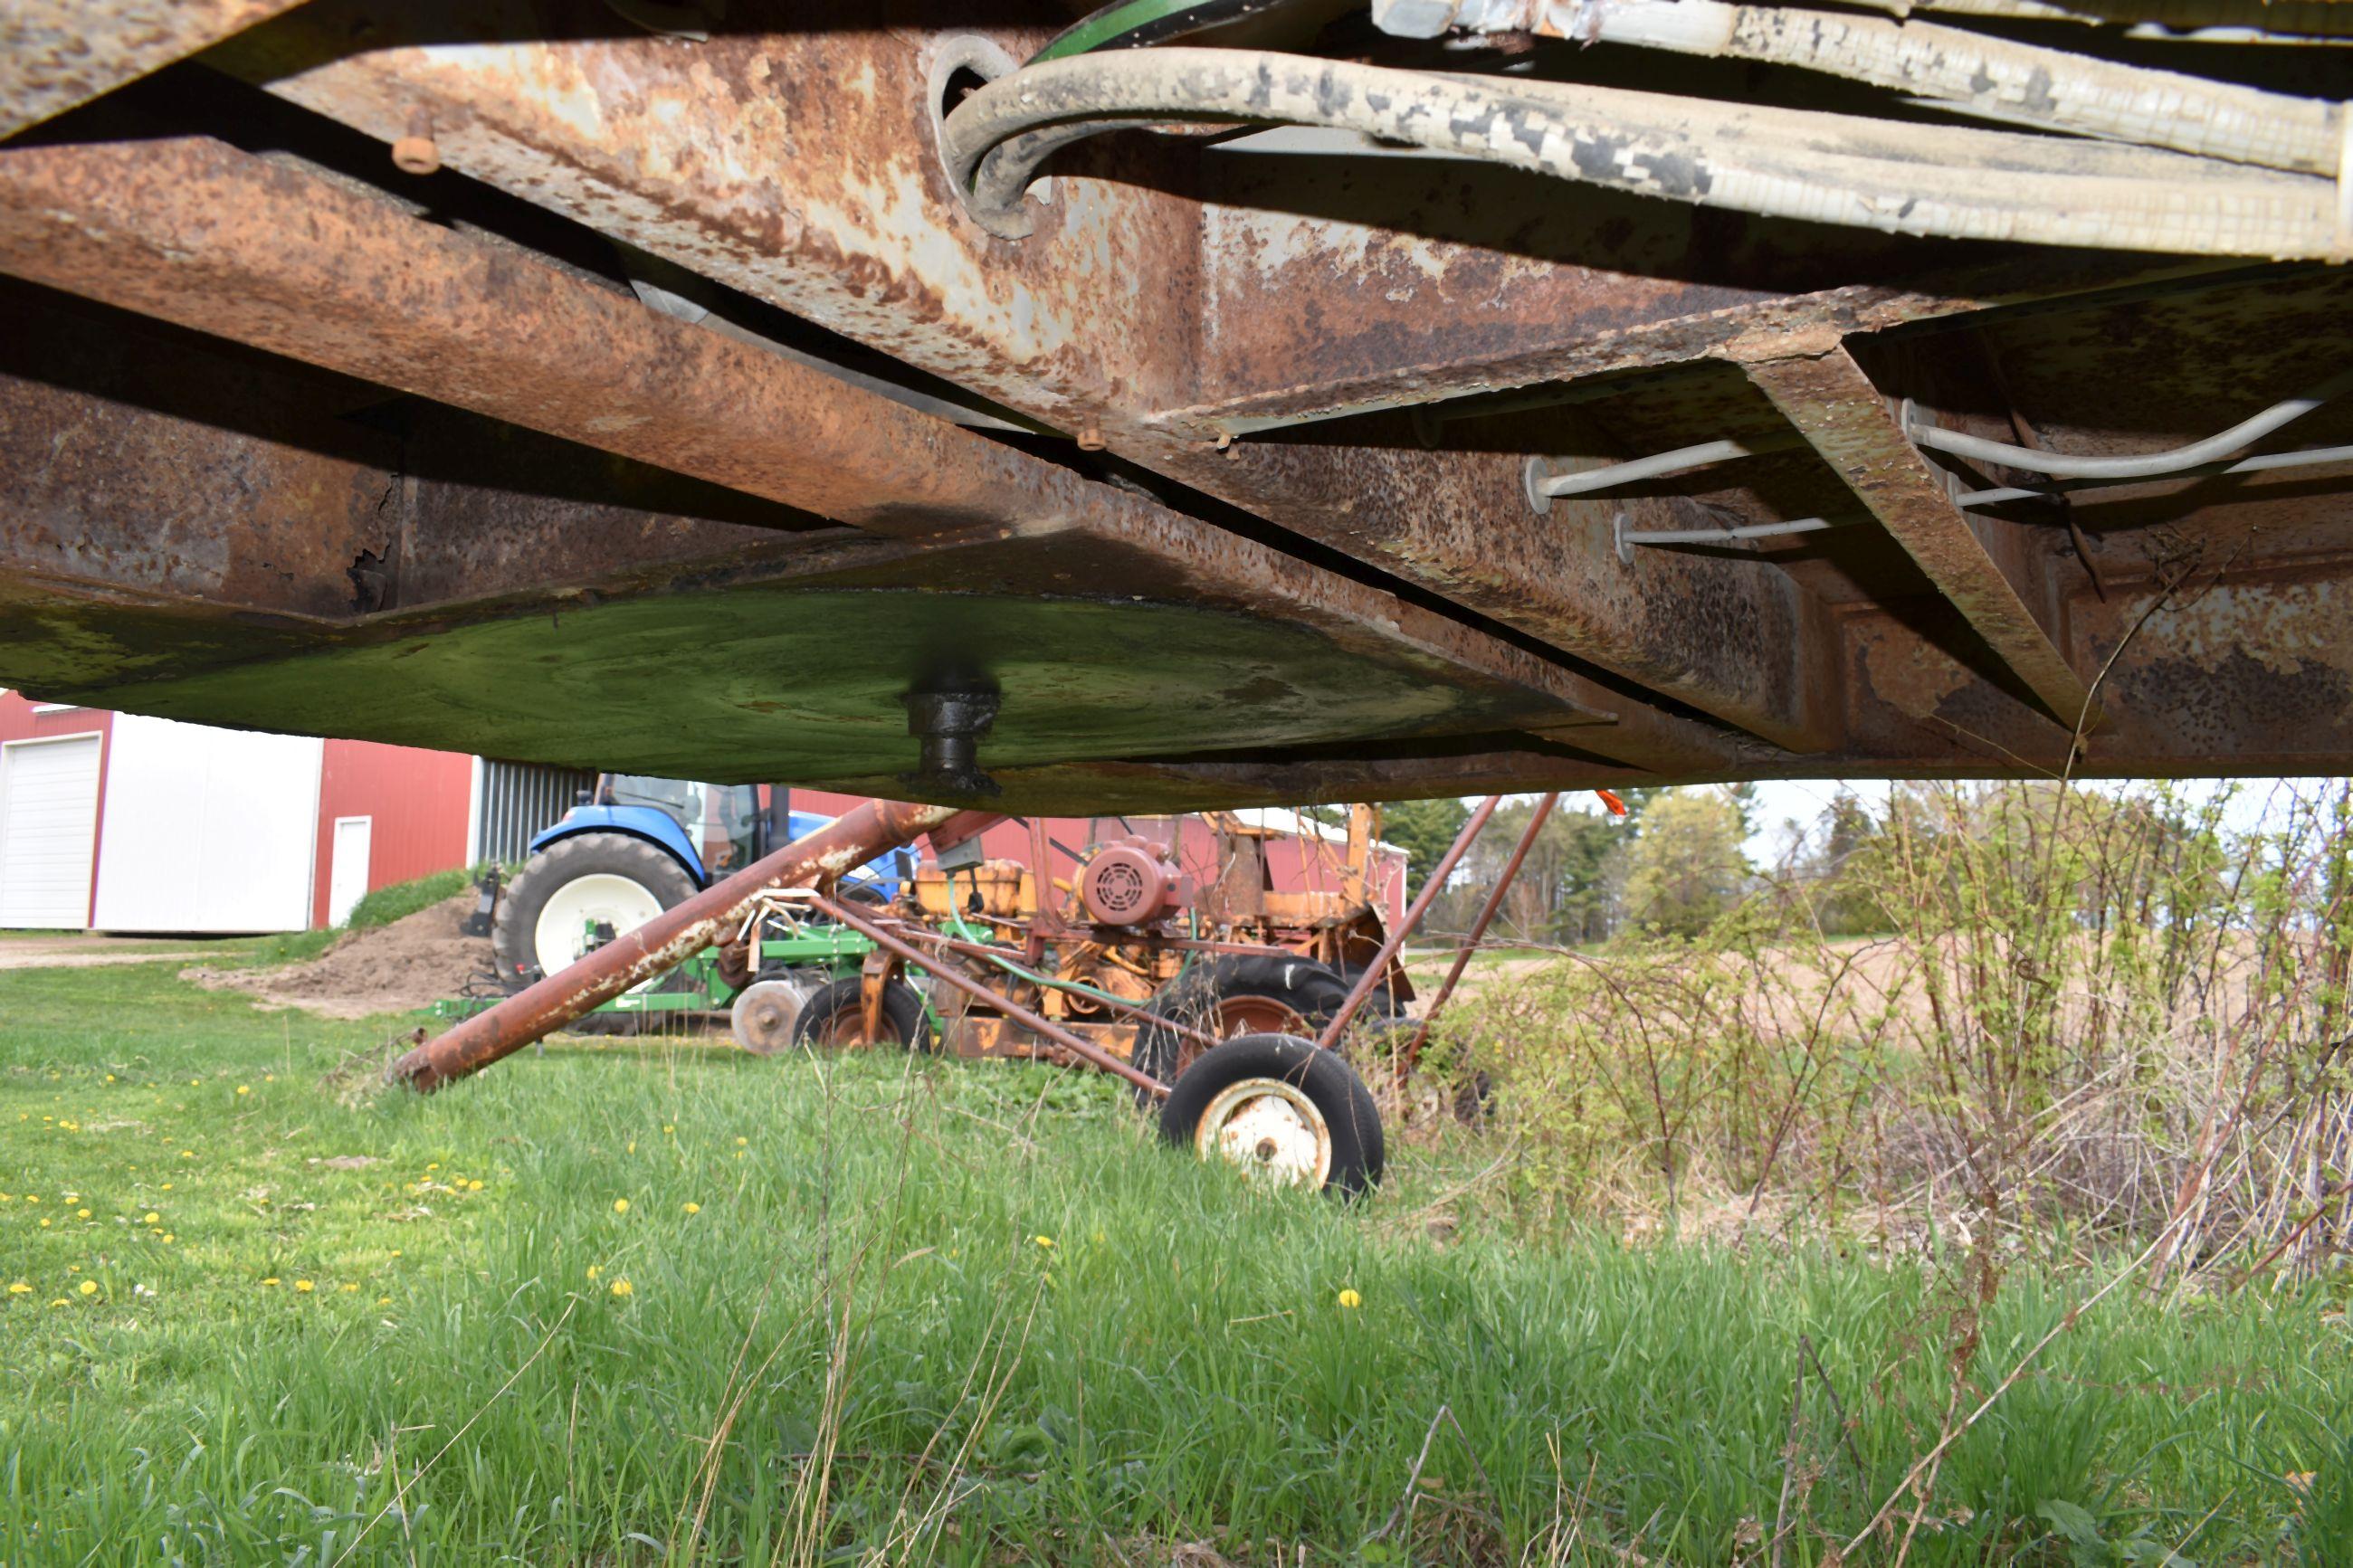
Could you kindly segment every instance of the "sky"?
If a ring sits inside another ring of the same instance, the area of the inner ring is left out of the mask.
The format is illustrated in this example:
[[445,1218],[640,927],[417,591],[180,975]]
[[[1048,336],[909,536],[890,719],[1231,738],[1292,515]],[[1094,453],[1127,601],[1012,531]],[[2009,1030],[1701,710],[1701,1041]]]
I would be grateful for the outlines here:
[[[1752,817],[1755,828],[1746,848],[1752,863],[1769,866],[1779,859],[1787,846],[1786,822],[1792,817],[1810,831],[1842,789],[1849,789],[1874,812],[1884,806],[1891,781],[1878,779],[1767,781],[1758,784]],[[2237,780],[2194,780],[2184,784],[2196,799],[2200,792],[2211,792],[2234,782],[2242,787],[2226,810],[2223,826],[2234,832],[2253,831],[2263,825],[2265,809],[2279,798],[2278,785],[2288,785],[2308,793],[2335,781],[2314,777],[2247,776]],[[2096,781],[2089,787],[2114,787],[2124,781]]]

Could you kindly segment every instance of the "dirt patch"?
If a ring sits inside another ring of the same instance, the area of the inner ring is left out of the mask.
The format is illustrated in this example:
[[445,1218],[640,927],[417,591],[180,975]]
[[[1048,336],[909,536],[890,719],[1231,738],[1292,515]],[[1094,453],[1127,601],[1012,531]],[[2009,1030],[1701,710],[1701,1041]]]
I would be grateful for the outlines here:
[[486,940],[461,934],[460,923],[478,900],[470,890],[387,925],[345,935],[313,961],[248,971],[199,966],[183,971],[183,977],[208,989],[239,989],[274,1006],[290,1006],[334,1018],[356,1018],[422,1008],[441,998],[457,996],[475,986],[489,986],[490,951]]

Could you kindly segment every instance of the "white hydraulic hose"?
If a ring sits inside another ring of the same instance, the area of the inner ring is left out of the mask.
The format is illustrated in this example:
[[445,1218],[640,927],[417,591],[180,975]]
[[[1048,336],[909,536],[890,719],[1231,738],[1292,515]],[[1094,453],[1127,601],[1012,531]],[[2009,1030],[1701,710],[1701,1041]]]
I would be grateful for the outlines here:
[[2337,176],[2345,153],[2347,115],[2339,104],[2119,63],[1927,23],[1777,5],[1722,4],[1717,0],[1583,0],[1577,5],[1546,5],[1540,30],[1556,36],[1792,66],[1871,83],[2000,120],[2300,173]]
[[1957,492],[1952,498],[1956,505],[1965,509],[2029,499],[2041,499],[2101,486],[2136,483],[2144,479],[2177,479],[2281,470],[2353,462],[2353,445],[2260,455],[2231,461],[2215,461],[2154,476],[2105,476],[2036,487],[2001,487]]
[[1122,121],[1194,119],[1331,126],[1587,184],[1713,207],[1896,233],[2183,254],[2340,258],[2353,252],[2353,236],[2340,229],[2334,182],[2147,149],[1969,128],[1933,127],[1522,79],[1469,79],[1252,50],[1167,47],[1079,57],[1030,65],[975,90],[944,122],[942,149],[977,222],[1007,238],[1030,231],[1022,195],[1039,163],[1058,147]]
[[1556,475],[1531,468],[1530,493],[1554,498],[1582,494],[1630,482],[1670,476],[1720,462],[1803,445],[1802,438],[1793,430],[1745,439],[1720,439],[1597,468]]
[[2335,376],[2302,396],[2284,400],[2207,438],[2163,452],[2108,457],[2057,453],[2006,444],[1946,428],[1921,417],[1908,398],[1900,412],[1904,429],[1915,445],[1970,459],[2060,478],[2129,478],[2163,476],[2229,457],[2353,387],[2353,370]]
[[1922,11],[2017,20],[2064,22],[2093,26],[2126,26],[2135,37],[2195,39],[2200,33],[2223,28],[2259,36],[2262,41],[2297,42],[2353,37],[2353,8],[2337,0],[2080,0],[2075,4],[2047,3],[2043,0],[1856,0],[1860,4],[1902,16]]

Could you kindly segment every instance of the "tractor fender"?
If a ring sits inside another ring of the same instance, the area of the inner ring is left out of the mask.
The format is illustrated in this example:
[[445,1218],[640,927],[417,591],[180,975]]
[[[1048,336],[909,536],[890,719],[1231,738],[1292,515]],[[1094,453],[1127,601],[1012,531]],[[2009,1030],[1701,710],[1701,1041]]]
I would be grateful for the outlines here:
[[528,850],[535,856],[554,843],[586,833],[617,834],[641,839],[658,847],[679,863],[698,889],[709,886],[710,879],[695,847],[673,818],[661,812],[642,807],[576,806],[560,821],[532,838]]

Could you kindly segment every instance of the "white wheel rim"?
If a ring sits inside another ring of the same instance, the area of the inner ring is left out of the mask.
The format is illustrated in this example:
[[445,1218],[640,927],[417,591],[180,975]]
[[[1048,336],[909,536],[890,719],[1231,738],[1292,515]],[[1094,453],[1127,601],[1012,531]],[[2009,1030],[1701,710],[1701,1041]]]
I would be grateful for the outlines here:
[[661,911],[663,906],[653,892],[631,878],[613,873],[593,873],[575,878],[555,889],[543,906],[533,928],[534,958],[543,974],[554,974],[579,958],[588,949],[587,933],[592,922],[609,924],[617,936],[645,923]]
[[1279,1079],[1255,1078],[1239,1081],[1219,1092],[1204,1110],[1196,1131],[1197,1150],[1202,1158],[1220,1160],[1240,1169],[1253,1181],[1282,1186],[1306,1184],[1321,1189],[1330,1175],[1333,1153],[1331,1131],[1322,1112],[1299,1087]]

